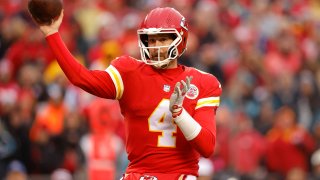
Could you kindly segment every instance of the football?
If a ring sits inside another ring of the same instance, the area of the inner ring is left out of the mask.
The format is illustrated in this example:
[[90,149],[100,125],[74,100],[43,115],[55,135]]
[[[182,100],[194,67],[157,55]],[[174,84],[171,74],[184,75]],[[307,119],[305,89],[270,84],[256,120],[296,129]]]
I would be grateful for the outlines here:
[[28,10],[32,17],[34,21],[40,25],[50,25],[54,19],[58,18],[63,7],[63,3],[62,0],[29,0],[28,5]]

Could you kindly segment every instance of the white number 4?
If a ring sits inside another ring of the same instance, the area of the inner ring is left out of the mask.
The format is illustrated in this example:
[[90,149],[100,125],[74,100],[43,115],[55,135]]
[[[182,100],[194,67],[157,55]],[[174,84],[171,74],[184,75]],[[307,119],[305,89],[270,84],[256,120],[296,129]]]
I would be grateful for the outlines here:
[[176,138],[173,134],[177,132],[177,127],[172,118],[172,114],[169,110],[169,100],[167,99],[163,99],[158,105],[148,119],[149,129],[149,131],[154,132],[161,132],[162,134],[158,136],[157,146],[160,147],[172,147],[172,148],[176,147]]

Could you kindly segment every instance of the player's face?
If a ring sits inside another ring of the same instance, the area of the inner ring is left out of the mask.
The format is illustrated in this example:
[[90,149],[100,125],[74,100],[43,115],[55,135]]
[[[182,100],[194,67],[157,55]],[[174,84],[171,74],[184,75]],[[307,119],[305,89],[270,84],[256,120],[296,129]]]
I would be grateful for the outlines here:
[[148,46],[150,47],[154,47],[165,46],[167,47],[155,48],[150,48],[149,50],[151,58],[152,59],[158,59],[159,56],[160,60],[164,60],[164,59],[168,58],[168,47],[173,41],[172,36],[171,36],[168,34],[157,34],[155,35],[148,35]]

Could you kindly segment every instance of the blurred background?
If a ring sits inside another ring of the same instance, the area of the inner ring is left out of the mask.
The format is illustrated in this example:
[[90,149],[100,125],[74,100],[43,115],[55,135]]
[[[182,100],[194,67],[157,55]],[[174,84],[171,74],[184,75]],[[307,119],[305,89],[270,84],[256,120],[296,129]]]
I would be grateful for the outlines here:
[[[184,15],[190,23],[188,45],[188,49],[179,62],[199,69],[217,76],[223,88],[222,100],[216,116],[217,130],[217,138],[215,154],[208,159],[202,159],[200,163],[200,179],[223,180],[231,179],[256,180],[263,179],[276,180],[285,179],[289,180],[320,179],[320,0],[64,0],[65,17],[60,32],[69,49],[83,65],[91,69],[99,69],[104,70],[115,57],[124,54],[140,59],[136,31],[141,21],[152,8],[168,6],[174,7]],[[99,99],[71,85],[58,66],[41,33],[26,11],[28,0],[0,0],[0,179],[14,180],[37,179],[67,180],[76,179],[119,179],[127,166],[124,137],[123,121],[117,101]]]

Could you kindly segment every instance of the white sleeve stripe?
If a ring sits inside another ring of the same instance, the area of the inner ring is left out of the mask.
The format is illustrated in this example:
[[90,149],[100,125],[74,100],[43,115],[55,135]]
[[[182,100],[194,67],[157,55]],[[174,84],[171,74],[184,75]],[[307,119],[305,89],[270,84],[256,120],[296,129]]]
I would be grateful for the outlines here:
[[213,103],[209,104],[206,104],[198,105],[194,108],[197,109],[198,109],[202,107],[218,107],[219,105],[219,103]]
[[120,74],[116,68],[114,66],[110,65],[105,71],[109,74],[115,86],[116,90],[116,99],[121,99],[124,89],[124,87],[122,79]]
[[197,104],[195,109],[196,109],[207,106],[219,106],[220,101],[220,97],[211,97],[207,98],[203,98],[198,100]]
[[209,97],[207,98],[202,98],[198,100],[198,103],[201,103],[207,101],[219,101],[220,99],[220,97]]

